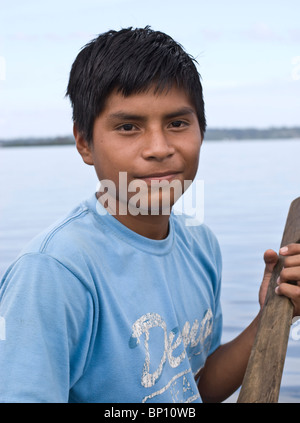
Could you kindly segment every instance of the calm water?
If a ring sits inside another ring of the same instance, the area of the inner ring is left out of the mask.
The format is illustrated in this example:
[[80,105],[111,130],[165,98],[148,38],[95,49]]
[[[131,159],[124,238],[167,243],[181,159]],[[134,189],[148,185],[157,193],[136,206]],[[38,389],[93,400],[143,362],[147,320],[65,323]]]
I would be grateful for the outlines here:
[[[278,250],[289,206],[292,200],[300,195],[299,161],[300,153],[300,140],[282,140],[278,141],[205,142],[202,148],[198,178],[204,180],[205,194],[204,220],[215,232],[219,240],[223,255],[223,281],[222,300],[224,316],[224,341],[230,340],[242,331],[251,321],[258,311],[258,291],[264,267],[262,258],[265,250],[271,248]],[[84,164],[73,146],[0,149],[0,277],[24,245],[35,235],[93,192],[98,184],[93,168]],[[300,341],[290,337],[281,388],[280,402],[300,402]],[[300,336],[300,321],[291,326]],[[229,402],[236,402],[237,393],[230,398]]]

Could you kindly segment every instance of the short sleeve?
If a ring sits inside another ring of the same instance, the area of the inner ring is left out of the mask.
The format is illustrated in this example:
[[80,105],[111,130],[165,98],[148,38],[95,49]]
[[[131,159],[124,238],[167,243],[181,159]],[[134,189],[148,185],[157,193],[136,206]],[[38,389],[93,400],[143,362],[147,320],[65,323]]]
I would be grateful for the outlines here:
[[88,356],[93,323],[93,301],[89,291],[77,277],[59,262],[46,254],[32,253],[23,256],[8,270],[2,281],[0,291],[0,311],[2,330],[2,336],[0,340],[0,402],[68,402],[69,391],[83,373]]

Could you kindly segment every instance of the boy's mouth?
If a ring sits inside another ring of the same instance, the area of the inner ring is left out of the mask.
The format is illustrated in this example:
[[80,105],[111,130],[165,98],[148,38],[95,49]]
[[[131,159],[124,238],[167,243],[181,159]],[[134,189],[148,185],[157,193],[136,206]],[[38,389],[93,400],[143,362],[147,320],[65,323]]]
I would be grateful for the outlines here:
[[153,173],[140,176],[136,177],[136,179],[144,180],[145,182],[158,181],[165,180],[170,181],[177,178],[176,177],[182,172],[171,170],[167,170],[169,171],[161,172],[153,172]]

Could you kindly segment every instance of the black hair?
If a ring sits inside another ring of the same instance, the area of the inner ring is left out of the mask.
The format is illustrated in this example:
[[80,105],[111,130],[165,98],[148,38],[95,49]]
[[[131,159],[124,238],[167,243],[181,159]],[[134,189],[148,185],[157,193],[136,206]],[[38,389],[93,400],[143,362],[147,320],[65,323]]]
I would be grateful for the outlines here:
[[113,90],[120,92],[126,97],[132,94],[145,91],[154,85],[158,92],[171,88],[174,84],[185,90],[196,110],[202,136],[206,129],[206,122],[202,89],[200,77],[195,65],[196,60],[185,52],[182,46],[163,32],[155,31],[148,26],[144,28],[128,28],[117,31],[111,30],[101,34],[82,48],[72,66],[66,94],[70,99],[73,110],[73,120],[76,124],[78,130],[85,138],[88,143],[92,142],[94,121],[104,109],[106,100]]

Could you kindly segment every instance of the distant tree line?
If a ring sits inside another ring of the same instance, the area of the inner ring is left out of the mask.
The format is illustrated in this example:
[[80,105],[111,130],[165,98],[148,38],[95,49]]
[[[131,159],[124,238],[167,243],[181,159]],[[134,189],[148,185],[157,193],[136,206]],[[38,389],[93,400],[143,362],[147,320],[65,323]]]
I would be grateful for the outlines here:
[[240,129],[236,128],[228,129],[208,129],[205,135],[205,140],[236,140],[269,139],[300,138],[300,127],[285,127],[277,128],[272,128],[263,129],[253,128],[246,128]]
[[75,139],[71,136],[64,136],[62,137],[37,138],[23,138],[7,140],[0,140],[0,147],[9,147],[26,146],[30,147],[31,146],[43,146],[64,145],[75,144]]
[[[206,130],[205,137],[205,141],[234,140],[241,140],[278,139],[300,139],[300,127],[284,127],[278,128],[272,128],[263,129],[253,128],[210,128]],[[0,147],[33,146],[70,145],[74,145],[75,143],[73,136],[62,136],[60,137],[38,138],[25,138],[6,140],[0,140]]]

